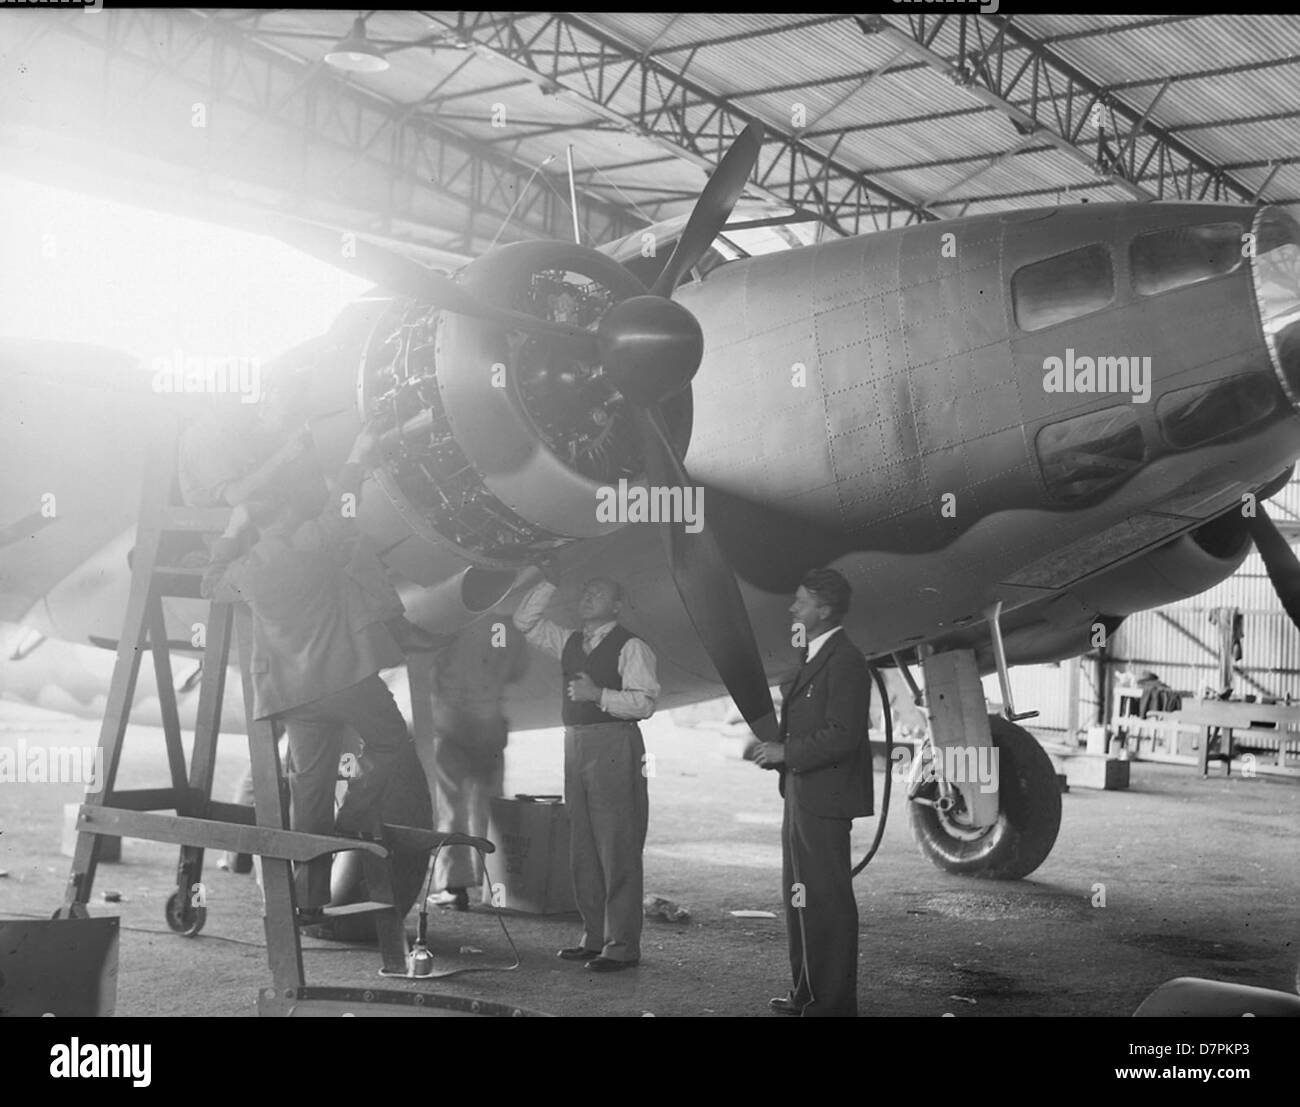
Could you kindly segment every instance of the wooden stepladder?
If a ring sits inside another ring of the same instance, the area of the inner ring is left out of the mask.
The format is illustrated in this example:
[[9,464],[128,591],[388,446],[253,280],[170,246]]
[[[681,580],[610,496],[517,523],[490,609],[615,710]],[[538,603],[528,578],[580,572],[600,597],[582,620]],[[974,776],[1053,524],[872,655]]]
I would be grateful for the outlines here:
[[[176,443],[175,436],[155,450],[145,481],[128,603],[100,735],[103,775],[80,809],[73,863],[58,918],[86,917],[99,857],[100,836],[128,837],[179,844],[176,891],[167,899],[166,918],[172,929],[187,937],[200,933],[207,915],[199,892],[206,849],[261,855],[265,905],[264,922],[272,983],[259,997],[260,1014],[291,1014],[325,989],[311,989],[305,983],[292,865],[343,851],[359,851],[369,900],[325,910],[325,918],[362,915],[373,917],[385,974],[405,972],[407,945],[402,914],[394,900],[390,858],[395,849],[428,850],[442,844],[469,844],[492,853],[490,841],[386,824],[382,842],[288,830],[287,794],[271,722],[253,718],[251,611],[243,604],[210,602],[204,642],[194,743],[188,768],[182,741],[163,606],[164,597],[198,598],[203,568],[176,565],[177,535],[219,534],[225,528],[230,510],[177,507],[173,503]],[[117,789],[117,774],[144,651],[151,653],[158,691],[171,782],[169,788]],[[212,799],[212,786],[232,635],[237,639],[254,791],[254,808]],[[412,666],[413,691],[425,689]],[[415,720],[427,719],[427,704]]]

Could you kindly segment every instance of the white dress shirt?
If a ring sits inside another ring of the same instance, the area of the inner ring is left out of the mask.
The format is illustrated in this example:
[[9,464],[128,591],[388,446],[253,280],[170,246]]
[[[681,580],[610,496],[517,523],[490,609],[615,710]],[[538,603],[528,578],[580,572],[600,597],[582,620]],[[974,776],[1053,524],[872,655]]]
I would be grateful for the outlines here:
[[[622,689],[602,689],[599,701],[600,710],[617,718],[632,720],[649,718],[653,714],[660,687],[656,677],[656,658],[649,646],[638,637],[626,641],[619,653],[618,666]],[[543,580],[523,598],[513,617],[514,626],[523,633],[529,643],[557,658],[561,658],[571,632],[543,616],[557,587],[549,582]],[[583,633],[583,653],[590,654],[617,624],[615,619]]]
[[817,636],[808,643],[805,664],[811,662],[822,647],[830,638],[834,634],[842,629],[841,625],[837,625]]

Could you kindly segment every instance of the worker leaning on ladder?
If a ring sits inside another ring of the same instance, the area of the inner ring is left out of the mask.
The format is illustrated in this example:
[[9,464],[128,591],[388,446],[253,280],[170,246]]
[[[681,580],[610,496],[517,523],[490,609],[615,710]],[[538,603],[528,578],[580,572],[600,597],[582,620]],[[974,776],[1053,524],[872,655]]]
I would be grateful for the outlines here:
[[[364,471],[378,440],[368,428],[359,435],[339,476],[337,491],[317,517],[308,518],[291,495],[268,492],[234,510],[223,538],[216,543],[202,583],[202,595],[223,602],[245,601],[252,610],[254,638],[251,662],[256,717],[283,721],[292,759],[290,782],[291,829],[309,833],[379,833],[382,795],[403,747],[411,741],[405,721],[379,671],[405,663],[404,654],[370,607],[357,602],[349,571],[361,533],[354,520]],[[330,899],[331,855],[296,867],[297,904],[304,915],[318,914]],[[334,795],[345,728],[351,726],[364,743],[357,776],[352,777],[335,823]],[[259,533],[253,547],[240,557],[240,535],[252,524]]]

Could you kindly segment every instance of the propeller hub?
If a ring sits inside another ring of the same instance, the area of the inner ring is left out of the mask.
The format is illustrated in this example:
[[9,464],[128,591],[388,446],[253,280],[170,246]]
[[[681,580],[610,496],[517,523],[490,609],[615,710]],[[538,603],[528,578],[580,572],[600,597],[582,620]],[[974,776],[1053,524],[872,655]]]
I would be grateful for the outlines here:
[[702,360],[704,340],[700,324],[687,309],[669,299],[654,295],[641,295],[620,301],[611,307],[600,320],[597,332],[598,348],[604,370],[619,391],[635,403],[644,406],[656,405],[689,385]]

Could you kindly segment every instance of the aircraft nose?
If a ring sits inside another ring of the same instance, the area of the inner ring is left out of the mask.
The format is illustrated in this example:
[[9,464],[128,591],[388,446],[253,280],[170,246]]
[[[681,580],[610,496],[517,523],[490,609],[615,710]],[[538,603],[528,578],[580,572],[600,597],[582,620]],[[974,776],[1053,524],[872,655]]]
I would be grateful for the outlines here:
[[1265,340],[1274,371],[1293,407],[1300,411],[1300,223],[1280,209],[1264,208],[1256,214],[1253,227],[1254,247],[1251,265],[1255,297]]

